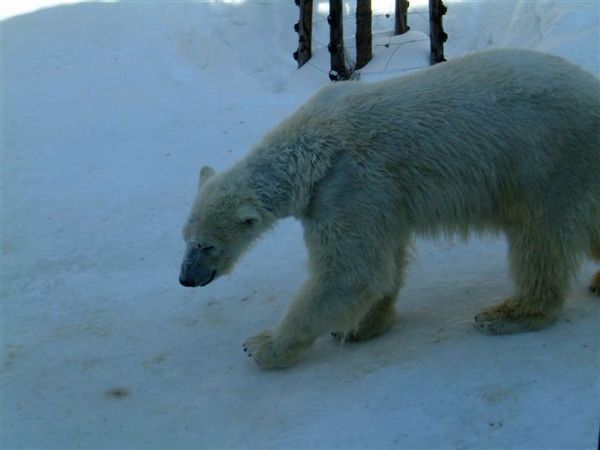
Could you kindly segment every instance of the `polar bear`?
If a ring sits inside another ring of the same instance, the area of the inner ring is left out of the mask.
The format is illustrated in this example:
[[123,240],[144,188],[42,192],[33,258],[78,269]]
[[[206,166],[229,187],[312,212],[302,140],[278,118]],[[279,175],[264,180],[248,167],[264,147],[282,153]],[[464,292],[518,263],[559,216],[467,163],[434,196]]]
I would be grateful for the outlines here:
[[[407,76],[376,83],[346,82],[327,86],[264,137],[245,158],[224,173],[216,174],[209,166],[201,169],[199,190],[182,233],[187,246],[179,281],[185,286],[202,286],[229,272],[244,250],[277,220],[291,215],[301,221],[309,256],[309,277],[278,324],[244,341],[244,350],[262,368],[281,368],[293,365],[316,338],[331,331],[345,339],[364,340],[383,333],[390,325],[407,260],[407,247],[413,234],[459,233],[488,230],[505,232],[509,245],[509,259],[516,290],[512,297],[474,317],[477,328],[486,333],[503,334],[540,329],[558,318],[572,276],[585,253],[600,261],[600,81],[559,57],[523,50],[492,50],[463,57]],[[600,293],[600,271],[591,287]]]

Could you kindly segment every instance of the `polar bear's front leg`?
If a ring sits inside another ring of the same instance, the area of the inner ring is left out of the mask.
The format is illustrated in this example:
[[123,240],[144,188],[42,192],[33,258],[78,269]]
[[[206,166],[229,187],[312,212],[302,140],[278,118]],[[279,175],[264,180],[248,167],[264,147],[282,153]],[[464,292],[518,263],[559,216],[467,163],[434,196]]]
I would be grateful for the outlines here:
[[243,345],[244,351],[262,368],[268,369],[289,367],[295,363],[303,351],[310,347],[316,338],[327,333],[332,329],[351,329],[372,305],[374,297],[368,295],[364,286],[348,289],[338,285],[329,285],[324,279],[308,281],[298,295],[291,304],[286,314],[279,324],[272,328],[267,329],[247,339]]

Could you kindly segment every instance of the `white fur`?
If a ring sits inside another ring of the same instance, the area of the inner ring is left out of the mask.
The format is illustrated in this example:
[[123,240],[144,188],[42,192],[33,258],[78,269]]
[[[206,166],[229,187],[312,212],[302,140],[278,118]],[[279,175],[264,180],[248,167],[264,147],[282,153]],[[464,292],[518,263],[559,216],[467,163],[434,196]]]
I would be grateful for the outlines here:
[[[337,83],[323,89],[264,138],[246,158],[224,173],[213,175],[207,168],[184,235],[186,241],[219,247],[214,264],[218,275],[227,272],[250,242],[279,219],[291,215],[301,220],[309,253],[310,276],[279,324],[247,340],[244,348],[261,367],[288,367],[319,336],[334,330],[343,338],[365,339],[385,331],[393,316],[393,304],[402,283],[408,244],[413,234],[460,233],[489,230],[506,232],[510,247],[510,261],[517,293],[501,305],[480,313],[475,322],[484,332],[507,333],[537,329],[553,321],[562,306],[571,275],[586,252],[600,259],[600,83],[592,76],[560,58],[524,50],[492,50],[447,62],[408,76],[371,84],[355,82]],[[243,225],[240,216],[255,218]]]

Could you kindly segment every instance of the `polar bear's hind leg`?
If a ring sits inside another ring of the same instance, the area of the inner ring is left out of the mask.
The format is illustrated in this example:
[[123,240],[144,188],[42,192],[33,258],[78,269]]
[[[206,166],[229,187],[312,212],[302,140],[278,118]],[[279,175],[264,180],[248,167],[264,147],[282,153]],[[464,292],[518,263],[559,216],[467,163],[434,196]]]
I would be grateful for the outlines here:
[[517,287],[516,294],[499,305],[486,309],[475,317],[476,326],[483,332],[490,334],[507,334],[538,330],[554,322],[562,308],[571,277],[577,268],[579,259],[576,253],[575,237],[567,227],[549,226],[547,217],[536,225],[529,224],[515,229],[508,233],[510,263],[512,275]]

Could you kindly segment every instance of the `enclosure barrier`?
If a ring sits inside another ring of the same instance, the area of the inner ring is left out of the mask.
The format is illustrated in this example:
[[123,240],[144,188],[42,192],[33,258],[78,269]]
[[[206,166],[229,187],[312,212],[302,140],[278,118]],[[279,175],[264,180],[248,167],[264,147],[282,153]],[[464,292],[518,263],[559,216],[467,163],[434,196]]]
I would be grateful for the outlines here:
[[[331,65],[329,76],[332,81],[349,79],[354,71],[363,67],[372,59],[372,15],[371,0],[357,0],[356,13],[356,60],[354,67],[350,65],[345,55],[343,40],[343,0],[329,0],[329,13],[327,20],[330,27],[330,41],[328,47],[330,53]],[[293,55],[300,68],[311,58],[312,50],[312,28],[313,0],[295,0],[296,5],[300,8],[299,21],[293,26],[298,35],[298,48]],[[441,0],[429,0],[430,46],[430,64],[434,64],[445,61],[443,46],[448,37],[442,26],[442,17],[448,10]],[[409,30],[407,16],[409,4],[408,0],[395,0],[395,21],[394,34],[402,34]]]

